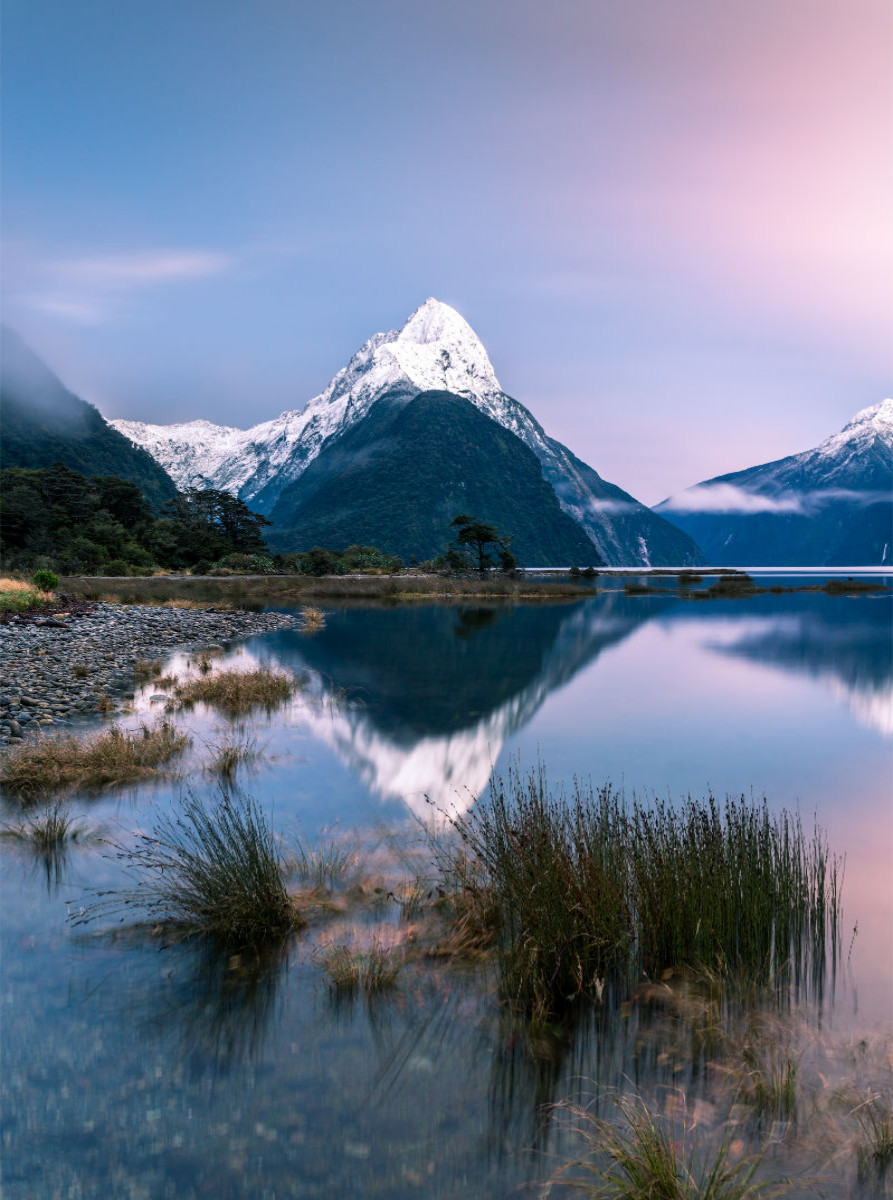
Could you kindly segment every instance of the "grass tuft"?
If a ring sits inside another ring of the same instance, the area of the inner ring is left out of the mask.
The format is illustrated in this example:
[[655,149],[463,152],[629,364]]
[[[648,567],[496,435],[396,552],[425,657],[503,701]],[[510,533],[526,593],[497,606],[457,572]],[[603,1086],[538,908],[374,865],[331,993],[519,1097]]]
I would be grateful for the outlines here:
[[207,773],[218,775],[221,779],[230,782],[234,779],[239,767],[256,762],[262,756],[256,738],[227,734],[218,743],[208,743],[213,756],[204,768]]
[[289,674],[267,668],[258,668],[251,671],[227,670],[186,681],[175,688],[176,700],[182,705],[188,707],[198,702],[205,703],[221,710],[230,716],[244,715],[256,708],[263,708],[269,712],[289,699],[298,688],[297,680]]
[[687,1119],[683,1120],[681,1132],[671,1122],[654,1114],[639,1096],[628,1096],[615,1099],[620,1120],[613,1122],[597,1117],[589,1110],[570,1105],[557,1106],[566,1112],[589,1150],[586,1158],[567,1165],[584,1173],[584,1178],[576,1186],[587,1195],[612,1200],[751,1200],[764,1192],[764,1185],[752,1182],[758,1163],[752,1160],[733,1161],[728,1145],[724,1140],[713,1154],[698,1154]]
[[743,1097],[762,1119],[786,1121],[794,1120],[797,1110],[797,1088],[798,1066],[796,1059],[782,1053],[776,1045],[770,1044],[762,1055],[753,1043],[747,1047],[744,1054],[745,1074],[743,1086]]
[[296,855],[291,865],[298,876],[312,887],[322,890],[330,890],[342,884],[357,864],[357,855],[355,847],[348,844],[344,838],[329,838],[321,841],[315,848],[311,848],[302,841],[298,845]]
[[325,626],[325,616],[324,611],[316,607],[308,606],[304,606],[301,611],[301,629],[304,633],[311,634],[318,632]]
[[770,814],[766,805],[727,799],[722,809],[715,800],[626,805],[609,787],[597,792],[577,786],[572,796],[551,795],[542,768],[524,780],[516,770],[492,783],[490,794],[452,824],[455,836],[436,849],[445,891],[451,895],[459,940],[495,943],[502,992],[513,1005],[532,1016],[551,1017],[579,997],[600,997],[607,973],[654,977],[671,968],[709,969],[723,977],[746,978],[752,985],[821,983],[827,936],[838,937],[838,866],[818,832],[808,841],[796,816]]
[[378,994],[388,990],[395,985],[401,966],[400,961],[387,949],[374,940],[368,951],[359,951],[344,943],[331,944],[320,950],[316,956],[318,962],[329,979],[330,988],[343,993],[362,992],[368,996]]
[[190,738],[167,721],[152,726],[144,725],[134,731],[125,731],[117,726],[82,739],[73,734],[42,736],[7,750],[0,759],[0,784],[6,793],[27,801],[49,793],[75,787],[97,789],[121,784],[152,776],[189,744]]
[[29,843],[40,852],[54,852],[59,850],[69,842],[77,840],[83,832],[83,828],[70,814],[65,805],[58,803],[47,808],[42,814],[33,816],[22,824],[8,827],[2,831],[2,836]]
[[2,577],[0,581],[0,612],[25,612],[45,607],[56,599],[51,592],[42,591],[32,584],[21,580],[9,577]]
[[135,678],[143,680],[149,680],[161,675],[162,667],[160,660],[147,660],[143,658],[139,658],[134,662],[133,671]]
[[279,848],[255,800],[224,790],[215,804],[208,808],[193,794],[186,794],[180,814],[161,817],[150,834],[140,834],[135,847],[119,849],[118,855],[135,881],[134,887],[100,892],[98,901],[72,918],[77,925],[113,911],[141,911],[151,922],[175,925],[187,932],[204,935],[226,946],[263,946],[283,937],[302,922],[287,892]]
[[860,1171],[863,1175],[870,1171],[882,1178],[893,1161],[893,1107],[879,1095],[870,1095],[868,1099],[858,1106],[854,1111],[860,1126],[862,1135],[857,1149]]

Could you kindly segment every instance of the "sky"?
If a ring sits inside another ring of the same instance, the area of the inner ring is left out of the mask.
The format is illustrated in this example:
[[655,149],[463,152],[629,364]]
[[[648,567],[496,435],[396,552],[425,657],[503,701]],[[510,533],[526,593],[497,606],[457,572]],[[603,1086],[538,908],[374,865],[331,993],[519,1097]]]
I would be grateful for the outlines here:
[[112,416],[162,423],[200,418],[245,427],[307,403],[372,332],[398,327],[430,295],[455,306],[482,338],[503,387],[600,474],[650,504],[706,478],[809,448],[893,391],[893,12],[889,0],[339,0],[76,0],[2,0],[2,315],[76,392]]

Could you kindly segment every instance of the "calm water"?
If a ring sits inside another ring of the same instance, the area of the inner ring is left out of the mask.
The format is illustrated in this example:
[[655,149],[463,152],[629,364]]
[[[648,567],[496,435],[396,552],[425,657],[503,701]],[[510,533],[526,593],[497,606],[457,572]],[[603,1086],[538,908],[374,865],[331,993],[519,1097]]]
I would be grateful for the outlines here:
[[[534,1187],[573,1146],[541,1106],[602,1087],[681,1088],[700,1104],[704,1128],[721,1129],[726,1109],[703,1059],[680,1048],[680,1023],[642,1000],[581,1018],[577,1026],[531,1042],[498,1010],[481,975],[434,965],[408,969],[396,994],[376,1004],[334,1002],[312,957],[315,932],[296,939],[288,957],[244,969],[185,948],[89,934],[66,925],[66,907],[119,876],[106,846],[76,846],[56,881],[24,849],[3,844],[3,1172],[5,1197],[495,1197],[542,1194]],[[630,795],[765,794],[772,807],[798,808],[809,826],[814,814],[845,861],[844,918],[848,956],[824,1002],[796,1013],[810,1037],[803,1065],[849,1085],[885,1087],[884,1062],[893,1014],[891,738],[893,734],[893,653],[890,598],[798,594],[699,604],[611,592],[574,604],[328,610],[325,627],[312,637],[287,631],[227,648],[234,663],[275,662],[306,675],[307,687],[285,710],[251,725],[266,755],[242,783],[270,810],[275,828],[313,838],[334,827],[355,837],[373,863],[422,852],[417,820],[472,805],[494,769],[543,761],[553,782],[611,781]],[[89,824],[124,842],[185,786],[211,787],[200,766],[222,727],[199,708],[181,718],[197,735],[183,781],[77,802]],[[817,1145],[778,1137],[773,1152],[780,1170],[815,1168]],[[134,722],[157,710],[151,686],[137,695]],[[844,1162],[836,1186],[852,1185]]]

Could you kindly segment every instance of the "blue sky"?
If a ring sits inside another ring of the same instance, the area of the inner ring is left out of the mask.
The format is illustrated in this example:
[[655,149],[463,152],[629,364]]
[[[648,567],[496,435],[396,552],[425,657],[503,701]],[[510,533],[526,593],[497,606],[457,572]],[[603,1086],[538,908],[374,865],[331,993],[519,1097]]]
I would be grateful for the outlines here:
[[396,326],[430,294],[455,305],[482,337],[502,383],[556,436],[608,478],[650,503],[703,478],[809,447],[891,391],[893,11],[886,0],[759,0],[721,6],[701,0],[451,0],[239,0],[155,0],[150,4],[3,0],[2,213],[4,316],[71,386],[107,415],[162,422],[196,417],[245,426],[306,403],[372,332]]

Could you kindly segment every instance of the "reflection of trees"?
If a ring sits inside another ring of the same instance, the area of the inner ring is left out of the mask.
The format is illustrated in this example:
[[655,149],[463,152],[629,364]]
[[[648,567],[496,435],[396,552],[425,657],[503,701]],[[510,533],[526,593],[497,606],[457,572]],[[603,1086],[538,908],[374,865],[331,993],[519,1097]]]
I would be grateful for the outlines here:
[[474,608],[461,608],[458,613],[458,618],[453,631],[457,637],[468,637],[493,625],[500,615],[500,609],[496,607],[478,607]]

